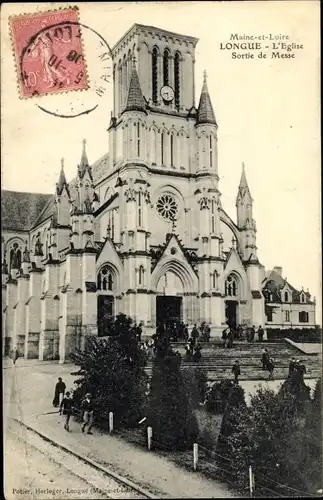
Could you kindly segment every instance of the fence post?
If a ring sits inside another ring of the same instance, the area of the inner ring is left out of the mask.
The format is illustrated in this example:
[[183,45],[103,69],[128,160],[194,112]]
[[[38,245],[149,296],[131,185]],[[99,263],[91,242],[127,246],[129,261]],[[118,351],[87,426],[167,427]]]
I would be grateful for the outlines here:
[[193,445],[193,468],[195,472],[197,470],[198,458],[198,445],[199,444],[195,443]]
[[152,450],[151,449],[152,433],[152,427],[148,426],[147,429],[148,446],[148,451]]
[[254,496],[253,495],[253,474],[252,467],[250,464],[249,469],[249,483],[250,497]]
[[113,412],[109,412],[109,433],[111,434],[113,431]]

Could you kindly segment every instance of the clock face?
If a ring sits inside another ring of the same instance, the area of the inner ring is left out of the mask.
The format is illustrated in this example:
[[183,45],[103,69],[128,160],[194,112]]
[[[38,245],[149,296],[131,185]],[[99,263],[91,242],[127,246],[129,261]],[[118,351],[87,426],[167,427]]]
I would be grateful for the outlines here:
[[161,93],[161,97],[167,102],[171,102],[174,98],[174,92],[173,88],[167,85],[162,87],[160,93]]

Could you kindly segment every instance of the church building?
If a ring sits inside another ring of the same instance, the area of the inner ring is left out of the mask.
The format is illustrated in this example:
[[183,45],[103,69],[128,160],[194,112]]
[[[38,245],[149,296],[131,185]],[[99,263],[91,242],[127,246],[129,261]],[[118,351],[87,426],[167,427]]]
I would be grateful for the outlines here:
[[[2,254],[3,330],[5,351],[15,347],[27,358],[66,360],[76,347],[85,348],[88,335],[105,335],[106,320],[122,312],[143,325],[146,335],[154,333],[157,323],[167,318],[193,325],[204,321],[211,325],[212,336],[219,336],[226,325],[244,324],[269,327],[267,302],[284,302],[286,289],[291,290],[287,302],[302,311],[293,326],[314,326],[315,305],[308,292],[298,292],[283,281],[271,292],[270,284],[278,277],[269,275],[258,259],[252,197],[243,165],[236,201],[236,221],[230,218],[222,207],[219,180],[218,151],[218,126],[208,89],[206,72],[204,73],[202,90],[196,107],[194,71],[196,38],[173,33],[154,27],[134,24],[112,49],[113,69],[113,108],[109,128],[109,152],[96,162],[90,164],[84,139],[75,179],[68,184],[62,163],[54,195],[2,191]],[[284,322],[285,315],[279,326],[292,326]]]

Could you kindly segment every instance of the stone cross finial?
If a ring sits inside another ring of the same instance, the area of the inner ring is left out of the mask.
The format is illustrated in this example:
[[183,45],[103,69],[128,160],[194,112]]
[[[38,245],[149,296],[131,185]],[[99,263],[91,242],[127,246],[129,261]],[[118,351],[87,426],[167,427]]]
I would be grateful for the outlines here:
[[64,158],[61,158],[61,169],[64,169]]
[[204,70],[203,75],[203,81],[206,82],[208,74],[207,76],[207,74],[206,70]]

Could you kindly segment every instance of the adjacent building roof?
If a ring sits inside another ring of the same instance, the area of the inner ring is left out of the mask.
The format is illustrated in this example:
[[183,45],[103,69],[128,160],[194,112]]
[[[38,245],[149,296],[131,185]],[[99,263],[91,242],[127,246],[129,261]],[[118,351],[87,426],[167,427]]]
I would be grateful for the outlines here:
[[314,303],[310,300],[311,296],[310,293],[303,290],[298,290],[294,287],[284,278],[275,270],[271,270],[268,275],[263,282],[263,290],[265,298],[269,300],[269,295],[273,296],[271,302],[276,303],[282,302],[281,297],[281,290],[286,286],[291,291],[293,303],[299,303],[301,293],[305,293],[307,303]]
[[2,230],[25,231],[29,229],[33,226],[46,205],[53,196],[49,194],[20,192],[3,190],[1,193],[1,218]]

